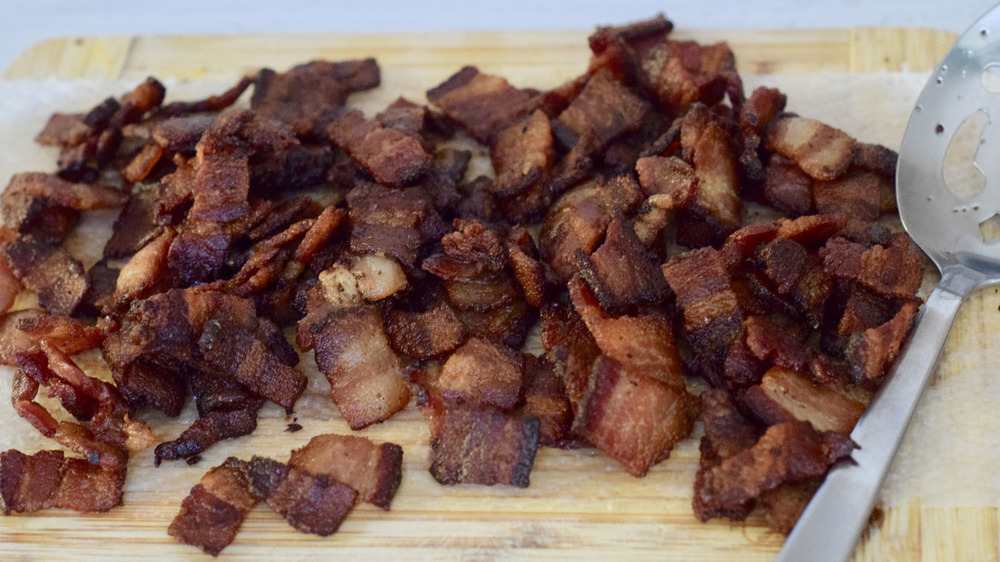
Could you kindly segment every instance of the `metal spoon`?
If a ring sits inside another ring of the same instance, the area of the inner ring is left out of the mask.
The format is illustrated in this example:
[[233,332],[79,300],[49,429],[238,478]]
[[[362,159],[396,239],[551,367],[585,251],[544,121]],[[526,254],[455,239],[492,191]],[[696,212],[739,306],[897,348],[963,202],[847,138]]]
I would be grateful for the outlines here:
[[963,196],[955,193],[945,184],[944,157],[955,133],[969,116],[980,111],[991,117],[1000,115],[1000,20],[1000,4],[978,19],[949,51],[924,88],[911,115],[902,140],[897,169],[897,203],[904,228],[941,271],[942,278],[926,302],[906,347],[889,378],[852,431],[851,438],[860,446],[853,454],[854,463],[843,463],[832,469],[797,523],[776,560],[784,562],[848,560],[868,520],[879,489],[920,396],[936,366],[937,360],[956,314],[965,297],[975,289],[1000,282],[1000,240],[988,239],[982,227],[1000,219],[1000,153],[993,151],[993,145],[1000,144],[1000,128],[985,126],[980,146],[993,152],[988,156],[977,150],[974,163],[985,177],[985,188],[977,194]]

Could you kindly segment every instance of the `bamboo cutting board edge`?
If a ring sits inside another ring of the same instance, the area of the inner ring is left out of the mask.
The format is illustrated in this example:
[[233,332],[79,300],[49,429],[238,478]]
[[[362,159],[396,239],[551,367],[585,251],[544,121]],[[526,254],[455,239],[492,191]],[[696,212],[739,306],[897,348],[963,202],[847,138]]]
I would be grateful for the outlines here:
[[[378,54],[385,67],[413,65],[413,52],[432,44],[440,67],[450,73],[465,63],[501,68],[512,49],[517,53],[516,65],[532,59],[532,49],[548,49],[551,65],[569,65],[569,76],[579,72],[588,55],[584,39],[589,31],[422,34],[174,36],[61,38],[45,41],[28,49],[7,68],[4,79],[83,78],[125,78],[153,74],[187,79],[226,78],[266,64],[280,68],[310,57]],[[456,538],[446,540],[438,533],[393,549],[373,550],[357,539],[366,533],[406,534],[394,526],[419,525],[419,509],[411,520],[390,521],[371,510],[362,509],[357,521],[349,520],[339,535],[349,544],[330,544],[335,554],[349,558],[380,555],[427,559],[555,558],[571,559],[590,554],[652,559],[674,552],[678,559],[705,558],[704,546],[720,533],[742,533],[747,540],[742,548],[729,541],[727,550],[714,552],[714,556],[735,559],[765,559],[778,550],[782,540],[759,529],[760,521],[744,526],[720,522],[679,526],[670,533],[677,542],[676,550],[663,550],[644,534],[663,532],[668,523],[636,513],[612,515],[632,523],[640,536],[630,549],[627,536],[609,542],[600,522],[589,521],[590,514],[558,513],[561,523],[581,526],[581,534],[564,536],[562,541],[544,536],[546,515],[525,514],[523,523],[508,530],[520,536]],[[954,40],[955,34],[928,29],[858,28],[832,30],[725,31],[721,30],[679,31],[677,35],[707,41],[729,39],[745,73],[930,71]],[[907,505],[880,512],[855,554],[855,559],[997,560],[998,554],[997,510],[993,508],[937,508],[921,506],[917,498]],[[58,513],[0,520],[1,550],[16,558],[98,554],[102,542],[124,537],[121,529],[107,528],[101,517]],[[244,531],[223,555],[308,557],[302,541],[286,541],[272,532],[269,519],[259,510],[249,517]],[[509,492],[473,488],[457,490],[469,512],[464,517],[474,517],[476,503],[521,494],[531,497],[532,489]],[[970,322],[984,310],[997,310],[997,297],[981,294],[962,310]],[[198,556],[190,547],[178,549],[162,530],[154,545],[165,548],[159,556]],[[284,425],[281,419],[264,419],[261,425],[264,442]],[[407,463],[421,464],[426,445],[407,448]],[[279,550],[257,551],[247,544],[256,541],[291,548],[284,554]],[[137,519],[143,515],[125,505],[123,518]],[[408,492],[423,481],[400,489],[405,513]],[[674,455],[695,456],[695,447],[680,448]],[[594,535],[588,544],[572,544],[586,533]],[[81,536],[58,534],[76,525]],[[456,526],[475,534],[475,523]],[[551,456],[540,454],[539,463],[553,462]],[[952,335],[963,332],[960,316]],[[429,496],[412,499],[411,504],[434,499]],[[195,482],[204,469],[191,471]],[[1,529],[8,520],[16,529]],[[317,548],[328,544],[314,538]],[[460,522],[464,514],[455,513],[455,522]],[[117,556],[135,555],[127,550]],[[379,430],[370,437],[380,439]]]

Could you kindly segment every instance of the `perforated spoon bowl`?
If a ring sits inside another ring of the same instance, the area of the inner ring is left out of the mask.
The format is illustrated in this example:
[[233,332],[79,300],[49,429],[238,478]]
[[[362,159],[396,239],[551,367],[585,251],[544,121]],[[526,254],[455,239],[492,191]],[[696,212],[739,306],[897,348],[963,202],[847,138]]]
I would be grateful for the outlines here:
[[1000,4],[979,18],[958,40],[935,71],[917,100],[902,140],[897,169],[896,188],[899,213],[905,229],[941,271],[941,279],[926,302],[900,358],[850,436],[859,446],[852,456],[854,463],[842,463],[832,469],[804,512],[776,559],[782,562],[820,561],[843,562],[850,557],[872,510],[878,492],[920,396],[935,367],[954,318],[964,298],[975,289],[1000,282],[1000,241],[985,234],[984,227],[1000,221],[1000,127],[985,127],[973,162],[985,178],[985,187],[976,194],[950,189],[944,180],[945,155],[956,133],[968,117],[982,111],[990,120],[1000,112]]

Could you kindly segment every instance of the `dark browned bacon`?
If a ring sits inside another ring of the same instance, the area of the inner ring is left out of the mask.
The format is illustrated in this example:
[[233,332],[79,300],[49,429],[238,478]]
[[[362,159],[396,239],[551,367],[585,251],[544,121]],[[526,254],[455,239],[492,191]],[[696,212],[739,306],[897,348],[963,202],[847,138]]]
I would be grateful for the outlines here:
[[358,110],[347,110],[332,120],[327,130],[328,135],[335,145],[341,148],[371,174],[377,182],[388,187],[401,187],[414,181],[431,165],[432,158],[424,149],[418,138],[392,127],[385,127],[376,120],[366,120]]
[[472,136],[483,143],[490,144],[495,135],[509,126],[530,114],[538,105],[539,97],[535,91],[515,88],[503,78],[482,73],[476,67],[466,66],[439,85],[427,91],[427,99],[448,117],[456,122]]
[[401,481],[403,451],[400,446],[392,443],[376,444],[364,437],[332,434],[323,434],[312,438],[306,445],[292,451],[288,466],[314,474],[324,474],[339,482],[346,484],[357,491],[360,500],[373,504],[388,511]]
[[490,409],[446,408],[431,419],[431,474],[438,483],[447,485],[462,484],[505,485],[521,487],[527,487],[539,440],[539,422],[537,418],[503,413]]
[[27,455],[15,449],[0,453],[0,510],[5,516],[14,513],[28,513],[44,509],[54,508],[69,509],[82,512],[104,512],[121,505],[125,471],[124,467],[113,470],[94,465],[83,459],[65,457],[62,451],[44,450],[32,455]]
[[87,283],[82,264],[63,249],[27,238],[15,241],[6,245],[6,258],[9,262],[14,275],[20,282],[24,288],[37,293],[39,305],[54,314],[71,315],[75,313],[83,300],[87,287]]
[[249,463],[230,456],[223,463],[207,472],[183,500],[179,511],[168,528],[168,533],[182,543],[198,547],[207,553],[216,556],[233,541],[245,517],[260,500],[251,491],[248,476]]
[[267,458],[254,456],[245,468],[251,491],[258,499],[265,501],[271,509],[286,519],[290,525],[302,532],[324,536],[335,533],[344,519],[356,503],[358,495],[355,490],[325,474],[313,474]]

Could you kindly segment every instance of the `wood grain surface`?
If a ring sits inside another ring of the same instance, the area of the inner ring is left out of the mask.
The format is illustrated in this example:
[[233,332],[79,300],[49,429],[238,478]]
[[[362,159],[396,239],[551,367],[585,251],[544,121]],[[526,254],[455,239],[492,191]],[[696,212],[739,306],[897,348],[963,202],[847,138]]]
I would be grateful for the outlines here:
[[[784,541],[752,516],[746,523],[697,522],[690,508],[693,477],[698,460],[697,439],[688,439],[643,479],[634,479],[597,451],[539,450],[529,489],[473,486],[441,487],[428,475],[428,429],[420,413],[413,405],[390,421],[360,432],[375,441],[391,440],[404,446],[404,479],[389,513],[364,504],[357,507],[337,534],[325,539],[295,532],[278,516],[262,506],[251,512],[236,540],[221,556],[266,559],[429,559],[496,560],[542,559],[771,560]],[[506,76],[516,84],[547,88],[582,72],[588,58],[584,31],[371,35],[270,35],[64,38],[32,46],[8,68],[3,78],[142,78],[149,74],[184,79],[229,79],[264,65],[279,69],[314,58],[377,57],[383,69],[385,96],[424,91],[468,63]],[[177,544],[165,531],[185,495],[207,469],[231,455],[265,454],[284,461],[290,451],[318,433],[350,431],[325,396],[326,386],[309,355],[302,365],[314,380],[293,417],[305,428],[294,434],[284,431],[291,419],[274,406],[263,409],[259,429],[251,436],[214,446],[197,466],[176,463],[154,470],[151,450],[132,457],[124,505],[102,516],[51,510],[38,515],[0,518],[0,552],[5,560],[180,558],[209,558],[192,547]],[[703,41],[728,40],[736,53],[741,71],[754,74],[836,72],[930,71],[956,37],[927,29],[861,29],[774,31],[679,31],[678,35]],[[855,553],[855,560],[998,560],[998,511],[993,508],[924,508],[917,497],[905,506],[878,511]],[[961,311],[949,339],[948,347],[981,347],[986,312],[996,313],[1000,297],[993,289],[976,293]],[[83,363],[95,372],[107,371],[97,356],[83,356]],[[160,432],[174,436],[182,427],[168,422]]]

